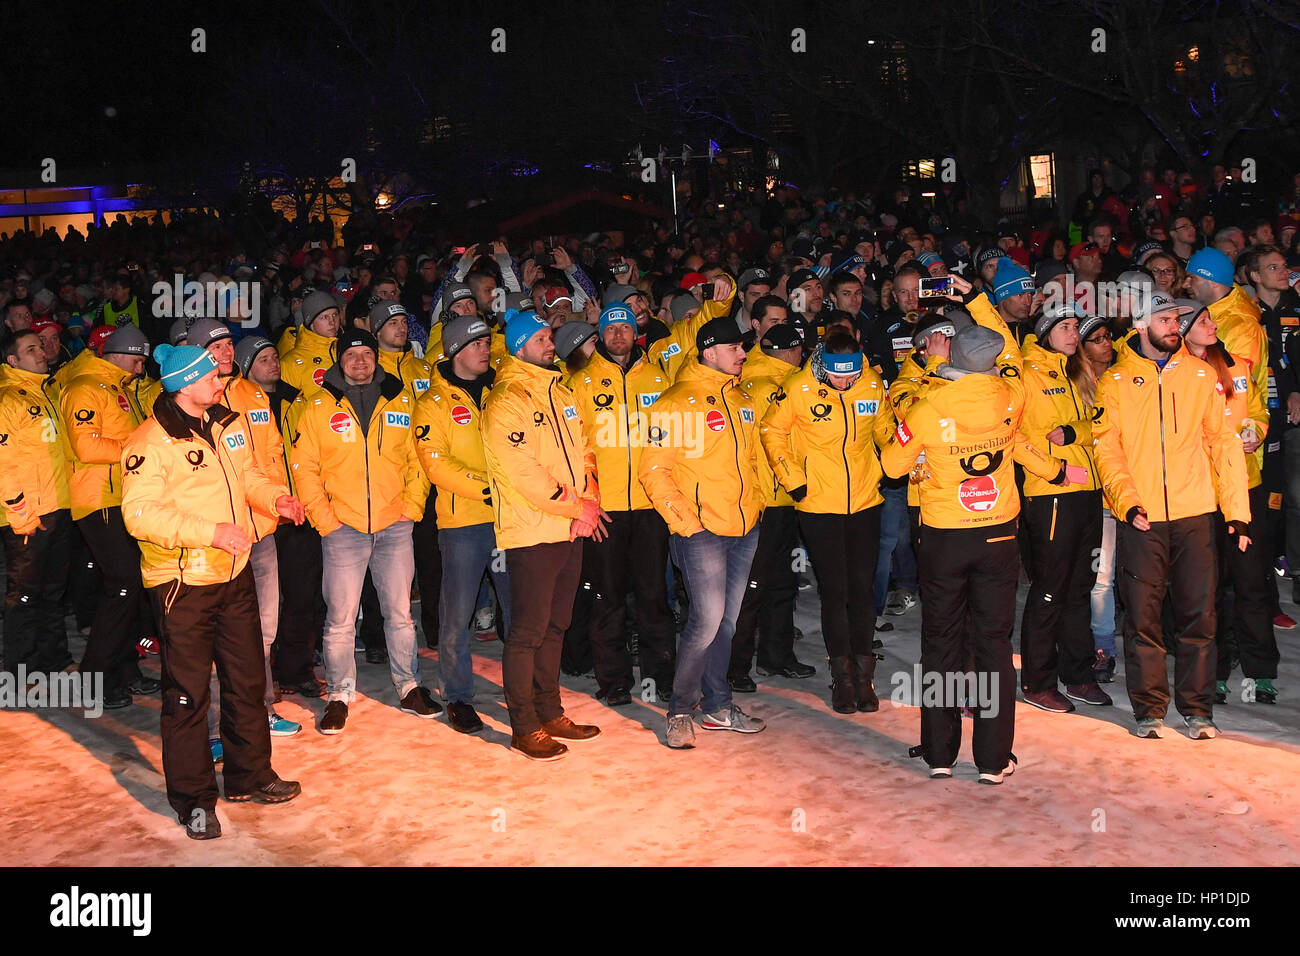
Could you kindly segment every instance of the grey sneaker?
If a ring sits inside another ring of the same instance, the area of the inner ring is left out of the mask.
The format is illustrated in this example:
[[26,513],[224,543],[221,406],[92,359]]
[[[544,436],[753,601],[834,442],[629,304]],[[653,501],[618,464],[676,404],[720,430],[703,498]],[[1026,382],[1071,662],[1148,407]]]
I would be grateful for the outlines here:
[[1185,718],[1188,736],[1192,739],[1211,739],[1217,737],[1220,731],[1211,719],[1204,717],[1195,716]]
[[906,589],[898,589],[889,596],[885,610],[886,614],[893,616],[901,616],[918,604],[918,600],[914,593]]
[[733,704],[729,711],[720,711],[716,713],[704,715],[701,721],[702,728],[708,730],[729,730],[747,734],[757,733],[763,730],[766,725],[764,720],[746,714]]
[[695,747],[695,736],[694,721],[690,715],[676,715],[667,717],[667,745],[674,749],[686,749]]
[[1143,738],[1155,739],[1160,737],[1164,725],[1162,718],[1156,717],[1148,717],[1137,721],[1136,725],[1132,731],[1133,735]]

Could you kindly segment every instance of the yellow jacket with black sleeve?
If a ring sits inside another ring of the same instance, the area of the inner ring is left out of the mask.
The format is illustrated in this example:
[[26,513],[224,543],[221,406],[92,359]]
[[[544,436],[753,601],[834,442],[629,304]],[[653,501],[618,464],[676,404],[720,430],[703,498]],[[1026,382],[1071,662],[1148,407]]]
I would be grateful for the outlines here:
[[655,341],[647,350],[650,362],[658,364],[669,380],[675,381],[681,369],[697,362],[696,337],[700,328],[712,318],[730,315],[736,292],[735,278],[728,276],[731,281],[731,293],[723,300],[705,300],[696,314],[690,318],[673,324],[667,337]]
[[[1024,347],[1023,379],[1025,400],[1021,422],[1021,431],[1038,448],[1051,450],[1053,455],[1088,470],[1088,482],[1061,487],[1026,472],[1023,491],[1026,496],[1053,495],[1078,491],[1096,491],[1101,487],[1092,453],[1092,424],[1095,408],[1085,403],[1066,371],[1066,355],[1041,347],[1036,340],[1029,340]],[[1063,445],[1051,444],[1046,436],[1058,427],[1062,429],[1065,440]]]
[[702,528],[720,536],[744,536],[759,520],[765,501],[757,460],[763,452],[759,443],[757,415],[752,399],[738,386],[736,378],[694,360],[683,367],[675,384],[659,398],[651,418],[650,440],[642,455],[638,475],[653,506],[659,511],[672,533],[689,536]]
[[1100,376],[1096,402],[1099,412],[1093,423],[1094,453],[1098,473],[1116,519],[1128,521],[1134,508],[1144,508],[1150,522],[1165,522],[1212,513],[1219,506],[1228,520],[1246,524],[1250,519],[1245,458],[1241,442],[1227,416],[1224,390],[1213,368],[1181,347],[1161,368],[1143,354],[1144,341],[1138,336],[1113,366]]
[[60,413],[66,428],[71,455],[69,480],[72,518],[77,520],[95,511],[119,506],[122,500],[120,463],[123,445],[132,433],[150,414],[141,406],[138,392],[130,375],[110,361],[92,355],[78,376],[68,383],[60,398]]
[[248,554],[234,556],[212,545],[218,523],[236,524],[251,537],[256,537],[252,515],[275,515],[275,500],[289,493],[284,481],[268,479],[254,461],[241,415],[219,404],[208,410],[204,418],[211,423],[211,442],[196,434],[170,394],[157,400],[153,415],[131,435],[123,447],[121,464],[123,475],[122,512],[127,531],[140,542],[143,584],[149,588],[172,581],[198,586],[232,581],[247,565]]
[[922,524],[935,528],[965,528],[1002,524],[1019,516],[1020,498],[1015,483],[1013,462],[1023,465],[1028,473],[1064,482],[1066,463],[1049,457],[1026,440],[1020,430],[1015,400],[1003,377],[971,372],[932,390],[912,406],[882,450],[881,460],[885,473],[898,478],[910,471],[922,451],[926,455],[925,476],[918,486]]
[[598,344],[586,366],[568,377],[567,383],[575,397],[588,439],[595,453],[601,493],[601,506],[608,512],[643,510],[652,507],[637,476],[654,403],[672,384],[659,366],[648,361],[640,348],[635,345],[626,370],[607,356],[603,344]]
[[296,417],[289,456],[294,487],[314,528],[324,537],[344,524],[367,535],[377,533],[404,518],[417,522],[422,518],[429,486],[416,454],[411,420],[414,404],[401,382],[377,368],[378,396],[365,424],[347,393],[348,387],[338,366],[331,366],[320,388],[296,401],[304,404],[299,413],[291,409],[288,417]]
[[765,456],[777,480],[788,492],[804,487],[806,494],[794,505],[799,512],[850,515],[884,503],[878,486],[882,477],[877,448],[885,445],[895,429],[895,419],[882,378],[868,366],[850,387],[841,391],[817,380],[812,366],[799,370],[785,380],[761,421],[760,434]]
[[[430,387],[416,402],[413,423],[417,455],[426,476],[438,490],[436,498],[437,527],[441,529],[458,528],[491,522],[495,519],[489,501],[491,494],[481,428],[482,408],[469,390],[446,378],[449,363],[443,363],[434,371]],[[485,390],[482,397],[485,401],[489,392]]]
[[511,356],[502,364],[483,410],[482,432],[491,487],[497,544],[502,550],[570,540],[571,521],[583,514],[585,498],[600,503],[595,454],[585,434],[581,413],[572,392],[562,383],[560,370],[554,366],[541,367]]
[[32,534],[39,526],[41,516],[70,507],[71,501],[68,477],[69,446],[66,433],[55,403],[46,391],[47,376],[6,365],[4,378],[0,380],[0,511],[16,535]]

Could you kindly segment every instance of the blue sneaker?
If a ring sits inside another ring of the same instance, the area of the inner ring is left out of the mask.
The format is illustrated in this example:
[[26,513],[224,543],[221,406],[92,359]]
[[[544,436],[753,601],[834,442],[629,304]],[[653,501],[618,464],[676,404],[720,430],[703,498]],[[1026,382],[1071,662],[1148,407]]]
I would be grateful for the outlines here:
[[218,764],[222,763],[224,758],[224,751],[222,743],[220,739],[210,739],[210,746],[213,763]]
[[301,729],[301,724],[287,719],[280,716],[276,713],[272,712],[268,714],[268,721],[271,736],[285,737],[297,734]]

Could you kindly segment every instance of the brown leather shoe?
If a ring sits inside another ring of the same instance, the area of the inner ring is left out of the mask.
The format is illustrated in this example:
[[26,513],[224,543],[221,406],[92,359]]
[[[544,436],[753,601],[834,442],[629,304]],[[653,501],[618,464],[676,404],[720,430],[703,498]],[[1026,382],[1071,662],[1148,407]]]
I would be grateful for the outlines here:
[[592,738],[600,734],[600,727],[593,725],[580,725],[575,723],[565,714],[543,724],[543,730],[553,738],[568,740],[583,740]]
[[515,735],[511,737],[511,748],[531,759],[541,761],[550,761],[562,758],[568,751],[567,746],[554,740],[545,730],[539,730],[523,736]]

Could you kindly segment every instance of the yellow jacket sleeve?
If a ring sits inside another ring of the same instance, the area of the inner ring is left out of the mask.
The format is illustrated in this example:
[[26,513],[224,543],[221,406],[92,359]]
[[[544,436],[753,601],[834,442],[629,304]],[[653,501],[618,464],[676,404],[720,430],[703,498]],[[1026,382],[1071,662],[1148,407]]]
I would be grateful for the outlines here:
[[1224,396],[1220,390],[1216,389],[1211,401],[1207,403],[1206,415],[1203,423],[1206,439],[1206,449],[1211,459],[1221,510],[1228,521],[1247,523],[1251,518],[1248,494],[1248,480],[1245,457],[1241,442],[1235,430],[1227,425]]
[[60,402],[60,412],[68,427],[69,444],[76,459],[84,464],[119,464],[124,443],[105,437],[102,432],[105,407],[103,396],[110,394],[103,388],[82,388],[65,391]]
[[[794,403],[787,400],[774,400],[769,406],[760,424],[760,438],[763,451],[778,482],[789,492],[807,484],[807,476],[796,460],[792,450],[790,439],[794,418]],[[778,394],[784,395],[784,389],[778,388]]]
[[[569,518],[579,518],[583,511],[582,490],[559,484],[537,460],[510,441],[509,436],[513,433],[528,434],[533,428],[532,417],[526,415],[514,395],[507,395],[488,406],[484,413],[483,436],[485,451],[494,470],[509,475],[511,485],[533,508],[544,513]],[[594,473],[594,453],[588,467],[584,454],[584,465]]]
[[489,481],[486,473],[474,470],[454,457],[448,424],[450,419],[435,401],[436,396],[427,393],[416,404],[413,422],[416,438],[416,452],[425,475],[436,486],[458,496],[473,499],[484,499],[488,494]]
[[299,418],[291,452],[292,475],[295,488],[310,521],[322,537],[327,535],[342,525],[325,490],[321,472],[319,438],[316,432],[320,417],[305,409]]
[[[188,510],[175,507],[168,474],[162,464],[161,456],[144,447],[139,454],[133,454],[135,469],[129,472],[123,467],[121,512],[126,529],[134,538],[149,541],[163,548],[210,548],[215,537],[217,522]],[[123,459],[130,454],[124,450]]]
[[1113,506],[1116,519],[1124,522],[1133,508],[1142,506],[1123,446],[1123,439],[1117,419],[1107,413],[1115,400],[1113,376],[1106,374],[1099,381],[1096,399],[1097,409],[1093,422],[1094,452],[1098,475],[1106,492],[1106,496]]
[[924,398],[911,405],[904,422],[900,423],[881,448],[880,460],[884,472],[891,477],[898,478],[909,473],[924,447],[924,436],[935,423],[936,417],[929,404]]
[[678,455],[685,446],[684,436],[679,433],[684,416],[670,414],[675,408],[664,408],[661,419],[665,424],[662,441],[649,443],[643,450],[638,475],[649,499],[666,523],[671,533],[687,537],[703,529],[697,513],[679,489],[674,478],[674,469]]

